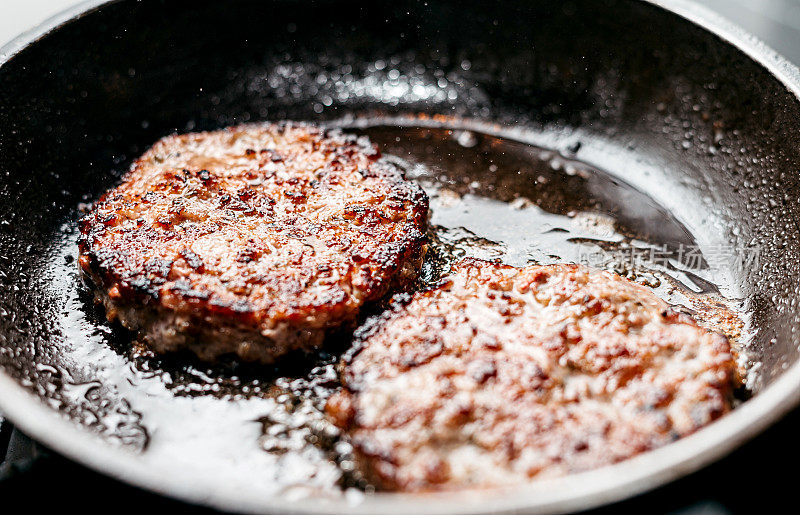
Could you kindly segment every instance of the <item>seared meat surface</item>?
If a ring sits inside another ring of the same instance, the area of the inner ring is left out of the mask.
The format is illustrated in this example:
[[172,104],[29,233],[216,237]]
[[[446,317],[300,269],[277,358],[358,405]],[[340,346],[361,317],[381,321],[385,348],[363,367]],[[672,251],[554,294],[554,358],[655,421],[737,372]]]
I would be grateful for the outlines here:
[[404,179],[399,170],[379,160],[379,152],[369,142],[307,125],[285,123],[273,125],[246,125],[213,132],[169,136],[158,142],[135,163],[121,185],[104,195],[81,222],[80,267],[111,319],[117,318],[157,352],[188,348],[207,361],[232,352],[244,360],[270,362],[293,349],[309,349],[319,345],[328,331],[353,322],[363,305],[414,279],[424,254],[424,232],[429,200],[420,188]]
[[353,443],[358,463],[365,476],[381,489],[408,491],[437,490],[515,484],[532,478],[562,475],[614,463],[691,433],[729,410],[735,366],[727,338],[701,328],[689,317],[674,310],[647,289],[618,276],[576,265],[513,267],[475,260],[460,261],[439,287],[419,293],[369,322],[358,332],[356,345],[343,370],[344,389],[328,401],[327,412]]

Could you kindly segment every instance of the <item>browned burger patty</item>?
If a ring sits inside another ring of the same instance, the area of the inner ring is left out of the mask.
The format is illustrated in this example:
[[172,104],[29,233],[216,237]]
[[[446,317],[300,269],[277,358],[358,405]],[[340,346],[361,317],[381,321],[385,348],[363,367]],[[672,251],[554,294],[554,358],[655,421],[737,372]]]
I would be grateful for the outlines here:
[[159,141],[135,163],[121,185],[105,194],[81,223],[80,266],[112,319],[118,318],[125,327],[139,331],[141,338],[158,353],[187,347],[207,361],[231,352],[246,360],[269,362],[291,350],[319,346],[326,332],[354,320],[363,304],[377,299],[416,276],[424,251],[424,232],[429,200],[420,188],[404,179],[399,170],[379,160],[379,152],[367,141],[310,126],[287,124],[238,126],[221,131],[170,136]]
[[721,335],[703,329],[640,286],[618,276],[575,265],[531,266],[522,269],[475,260],[460,261],[440,287],[414,295],[410,302],[369,321],[359,333],[355,356],[350,358],[343,373],[344,390],[328,400],[327,411],[353,442],[357,462],[368,479],[381,489],[411,491],[507,485],[538,477],[556,476],[613,463],[687,435],[729,410],[735,366],[727,339]]

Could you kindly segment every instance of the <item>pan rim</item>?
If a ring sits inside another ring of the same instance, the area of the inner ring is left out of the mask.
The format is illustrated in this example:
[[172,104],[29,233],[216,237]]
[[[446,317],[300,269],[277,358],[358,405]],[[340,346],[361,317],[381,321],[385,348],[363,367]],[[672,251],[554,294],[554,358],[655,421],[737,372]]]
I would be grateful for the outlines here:
[[[293,500],[265,496],[253,491],[226,491],[213,481],[190,483],[166,469],[155,469],[141,455],[110,445],[43,404],[39,398],[19,384],[4,371],[0,371],[0,411],[25,433],[63,455],[101,473],[148,490],[189,502],[242,512],[321,513],[338,513],[344,510],[354,513],[398,513],[422,509],[429,513],[511,512],[521,510],[541,512],[562,512],[590,508],[628,498],[684,476],[724,456],[768,427],[800,403],[800,359],[782,373],[774,382],[734,411],[694,434],[663,447],[614,465],[566,477],[536,481],[522,487],[501,490],[496,494],[482,495],[459,492],[447,494],[423,495],[379,493],[365,497],[362,502],[355,504],[344,499],[325,502],[312,498]],[[668,11],[720,38],[763,67],[800,102],[800,70],[761,41],[719,15],[690,0],[640,0]],[[0,68],[25,48],[66,23],[84,16],[100,8],[124,0],[85,0],[15,38],[0,49]]]

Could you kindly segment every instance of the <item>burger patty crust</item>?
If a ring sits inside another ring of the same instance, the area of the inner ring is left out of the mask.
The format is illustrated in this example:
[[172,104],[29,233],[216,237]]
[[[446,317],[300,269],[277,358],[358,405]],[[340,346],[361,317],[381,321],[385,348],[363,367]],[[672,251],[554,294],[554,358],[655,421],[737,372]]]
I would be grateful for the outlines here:
[[328,331],[353,322],[363,305],[414,279],[422,262],[429,199],[394,166],[379,160],[379,151],[366,140],[302,124],[243,125],[218,131],[170,136],[161,140],[136,161],[120,185],[103,196],[80,222],[79,262],[84,276],[93,287],[110,319],[117,319],[158,353],[188,348],[207,361],[232,352],[244,360],[268,363],[294,349],[309,349],[319,345]]
[[507,485],[541,477],[558,476],[617,462],[691,433],[729,410],[736,367],[727,338],[699,327],[688,315],[677,312],[647,289],[618,276],[576,265],[513,267],[476,260],[459,261],[439,287],[417,294],[370,321],[359,331],[353,354],[345,359],[343,390],[328,401],[326,411],[351,440],[360,470],[376,487],[388,490],[417,491]]

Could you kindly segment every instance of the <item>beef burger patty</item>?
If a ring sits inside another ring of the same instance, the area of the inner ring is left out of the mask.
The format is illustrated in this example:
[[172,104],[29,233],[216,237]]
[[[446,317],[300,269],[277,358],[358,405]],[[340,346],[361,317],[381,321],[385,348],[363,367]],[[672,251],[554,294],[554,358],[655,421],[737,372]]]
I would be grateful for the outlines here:
[[575,265],[532,266],[517,268],[475,260],[458,262],[440,287],[414,295],[409,301],[371,320],[358,332],[354,355],[346,359],[343,374],[344,389],[329,400],[326,411],[351,439],[359,467],[368,479],[381,489],[412,491],[507,485],[539,477],[556,476],[614,463],[689,434],[730,410],[735,365],[727,338],[699,327],[689,316],[677,312],[645,288],[613,274]]
[[111,319],[118,319],[127,328],[138,331],[142,340],[158,353],[188,348],[207,361],[232,352],[244,360],[268,362],[294,349],[310,349],[320,344],[326,332],[354,321],[363,305],[416,277],[423,256],[428,200],[421,188],[405,180],[399,169],[379,160],[379,152],[366,140],[301,124],[284,123],[269,125],[246,125],[218,131],[171,136],[159,141],[137,161],[119,186],[105,194],[81,222],[80,267]]

